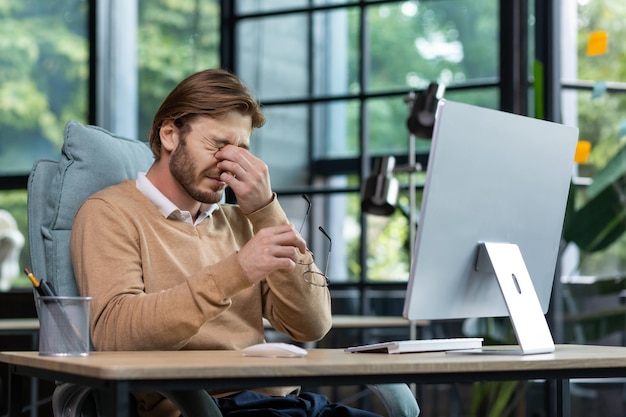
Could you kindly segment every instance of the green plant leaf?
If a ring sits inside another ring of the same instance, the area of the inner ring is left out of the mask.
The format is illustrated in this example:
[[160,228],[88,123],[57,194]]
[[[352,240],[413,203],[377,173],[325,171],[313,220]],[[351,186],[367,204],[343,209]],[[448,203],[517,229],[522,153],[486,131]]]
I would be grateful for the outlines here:
[[591,199],[587,204],[577,211],[568,213],[568,217],[564,225],[563,237],[565,241],[574,243],[582,250],[588,252],[595,252],[606,248],[621,236],[626,230],[626,212],[624,196],[624,192],[619,182],[615,182]]
[[614,184],[619,182],[623,183],[626,176],[626,147],[623,147],[606,165],[603,169],[594,176],[592,184],[587,188],[587,194],[591,199],[607,188]]

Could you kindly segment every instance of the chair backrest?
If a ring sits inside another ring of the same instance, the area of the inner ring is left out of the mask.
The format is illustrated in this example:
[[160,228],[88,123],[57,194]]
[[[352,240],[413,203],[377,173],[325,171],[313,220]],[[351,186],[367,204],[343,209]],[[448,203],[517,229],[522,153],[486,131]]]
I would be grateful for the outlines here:
[[60,161],[42,160],[35,162],[28,181],[28,227],[31,264],[33,272],[38,279],[45,280],[53,286],[58,295],[78,295],[76,284],[70,257],[69,244],[72,225],[77,210],[88,196],[108,186],[120,183],[126,179],[134,179],[139,171],[147,171],[153,161],[152,152],[146,143],[136,140],[118,136],[98,127],[84,125],[75,121],[69,121],[66,126]]

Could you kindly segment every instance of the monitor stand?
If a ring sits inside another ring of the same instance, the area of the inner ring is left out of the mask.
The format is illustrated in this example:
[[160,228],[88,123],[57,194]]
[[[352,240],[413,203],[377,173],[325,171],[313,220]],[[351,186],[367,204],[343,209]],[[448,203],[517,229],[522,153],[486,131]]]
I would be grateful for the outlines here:
[[501,350],[497,351],[483,350],[484,353],[534,354],[554,352],[555,348],[554,342],[534,287],[519,248],[516,244],[487,242],[479,244],[476,271],[491,271],[495,272],[514,330],[521,351],[511,351]]

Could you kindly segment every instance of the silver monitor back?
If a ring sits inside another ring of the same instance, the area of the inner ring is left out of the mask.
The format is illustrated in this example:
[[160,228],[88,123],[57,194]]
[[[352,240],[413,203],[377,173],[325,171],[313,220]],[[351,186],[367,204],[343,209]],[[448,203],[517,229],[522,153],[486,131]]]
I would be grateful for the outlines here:
[[517,243],[545,315],[549,306],[578,134],[577,128],[503,112],[445,100],[441,100],[438,107],[427,173],[403,315],[410,320],[427,320],[507,316],[508,312],[498,283],[493,272],[475,271],[478,248],[481,242]]

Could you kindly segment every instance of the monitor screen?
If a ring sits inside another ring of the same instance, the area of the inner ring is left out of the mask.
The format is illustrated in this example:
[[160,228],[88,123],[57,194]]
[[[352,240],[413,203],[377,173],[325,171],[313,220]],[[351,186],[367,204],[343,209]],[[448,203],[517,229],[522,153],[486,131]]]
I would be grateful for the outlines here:
[[557,260],[565,210],[573,168],[578,128],[445,100],[441,100],[438,107],[420,212],[414,251],[404,307],[404,317],[411,320],[459,319],[477,317],[501,317],[510,315],[499,284],[492,270],[476,269],[478,249],[483,242],[517,244],[544,315],[548,309]]

